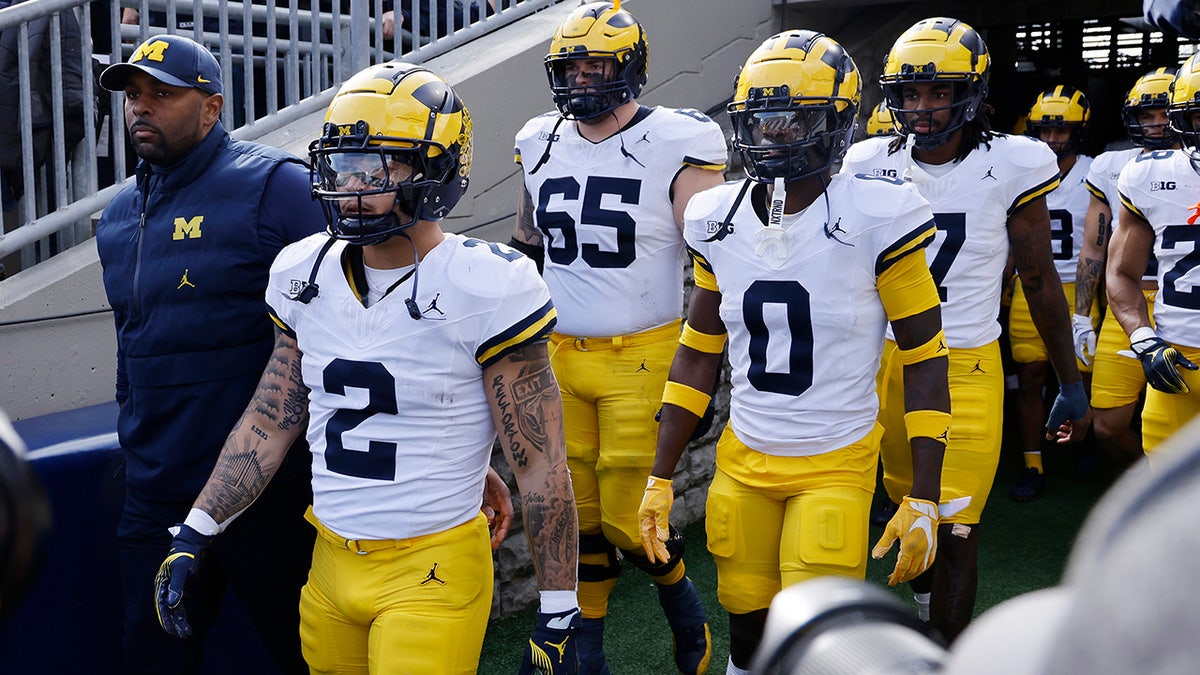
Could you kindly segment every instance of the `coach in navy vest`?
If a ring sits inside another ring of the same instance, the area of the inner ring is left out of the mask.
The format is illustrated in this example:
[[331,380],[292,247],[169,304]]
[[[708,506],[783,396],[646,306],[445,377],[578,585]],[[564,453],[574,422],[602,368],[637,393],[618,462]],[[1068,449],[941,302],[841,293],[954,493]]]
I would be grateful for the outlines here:
[[169,636],[160,628],[153,595],[154,577],[171,544],[170,527],[184,521],[226,438],[252,395],[273,347],[273,329],[263,300],[269,268],[280,248],[326,227],[320,207],[312,201],[309,171],[301,160],[273,148],[232,139],[219,120],[223,102],[221,68],[207,48],[182,36],[164,35],[147,38],[126,62],[108,67],[99,79],[104,89],[124,93],[125,126],[139,161],[135,179],[105,208],[96,235],[106,292],[114,313],[118,349],[116,395],[120,408],[118,431],[126,462],[126,499],[118,534],[125,615],[125,663],[130,673],[189,673],[198,670],[205,634],[216,616],[227,584],[236,592],[274,659],[285,672],[306,673],[299,642],[298,596],[309,569],[314,532],[302,519],[311,497],[308,448],[295,447],[263,496],[210,548],[193,584],[186,609],[194,632],[187,640]]

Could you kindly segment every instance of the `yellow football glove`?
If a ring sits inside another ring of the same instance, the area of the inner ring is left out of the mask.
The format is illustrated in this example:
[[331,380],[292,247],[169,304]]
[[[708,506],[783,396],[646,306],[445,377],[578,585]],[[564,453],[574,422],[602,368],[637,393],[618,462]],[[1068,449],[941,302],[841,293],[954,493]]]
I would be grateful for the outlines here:
[[673,503],[673,484],[671,480],[660,478],[650,475],[638,513],[641,537],[644,550],[651,563],[665,563],[670,560],[665,544],[669,536],[669,517]]
[[930,567],[935,558],[937,546],[938,506],[934,502],[906,497],[887,525],[883,535],[871,551],[872,558],[879,559],[889,552],[896,541],[901,541],[896,565],[888,580],[890,586],[912,580]]

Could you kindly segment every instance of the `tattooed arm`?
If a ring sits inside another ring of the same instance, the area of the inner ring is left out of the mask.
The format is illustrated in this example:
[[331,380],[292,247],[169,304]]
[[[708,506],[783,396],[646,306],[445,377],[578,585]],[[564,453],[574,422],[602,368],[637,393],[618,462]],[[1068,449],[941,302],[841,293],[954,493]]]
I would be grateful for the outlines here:
[[574,591],[576,587],[578,530],[576,509],[566,458],[561,396],[557,383],[550,368],[547,348],[545,342],[521,346],[484,370],[484,382],[504,455],[514,473],[519,491],[525,533],[530,545],[539,589],[543,591],[565,590]]
[[541,232],[536,226],[534,218],[534,208],[532,197],[524,183],[522,182],[520,190],[514,234],[514,239],[525,244],[541,247],[543,243],[543,237]]
[[[1069,417],[1061,427],[1049,429],[1049,433],[1058,433],[1060,443],[1081,441],[1091,423],[1092,412],[1083,393],[1082,377],[1076,360],[1070,309],[1052,258],[1051,249],[1049,216],[1044,197],[1039,197],[1011,215],[1008,221],[1009,240],[1024,293],[1028,302],[1031,317],[1047,349],[1048,356],[1060,383],[1060,393],[1050,411],[1053,427],[1058,427],[1059,404],[1065,393],[1079,405],[1074,417]],[[1074,399],[1075,389],[1082,400]]]
[[219,524],[224,524],[250,505],[264,489],[281,464],[289,448],[303,430],[308,418],[308,388],[303,384],[300,365],[301,355],[295,339],[277,328],[274,349],[253,396],[245,411],[228,436],[212,473],[193,506],[206,512]]
[[1021,284],[1029,304],[1031,317],[1047,348],[1048,355],[1061,383],[1081,382],[1081,378],[1075,358],[1069,309],[1058,274],[1054,266],[1051,251],[1049,216],[1044,197],[1034,200],[1010,216],[1008,223],[1009,238]]
[[1100,285],[1104,278],[1108,242],[1111,231],[1112,213],[1110,207],[1094,195],[1089,195],[1090,200],[1085,219],[1085,230],[1077,265],[1074,307],[1074,313],[1084,316],[1089,315]]

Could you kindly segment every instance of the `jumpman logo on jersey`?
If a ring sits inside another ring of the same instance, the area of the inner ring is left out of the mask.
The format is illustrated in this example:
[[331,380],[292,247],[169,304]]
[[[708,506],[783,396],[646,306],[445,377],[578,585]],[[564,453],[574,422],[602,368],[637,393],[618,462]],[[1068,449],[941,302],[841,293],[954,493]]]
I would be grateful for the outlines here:
[[841,244],[853,247],[854,245],[838,237],[836,233],[848,234],[844,229],[840,227],[841,218],[839,217],[832,227],[829,227],[827,222],[825,225],[824,231],[827,238],[836,241]]
[[437,313],[442,316],[445,316],[444,312],[441,311],[437,306],[437,302],[440,297],[440,293],[437,293],[431,301],[428,307],[424,310],[423,314],[432,311],[438,312]]
[[188,278],[188,271],[189,271],[186,267],[179,284],[177,287],[177,290],[182,288],[186,285],[196,289],[196,287]]
[[649,143],[648,134],[649,136],[649,131],[647,131],[638,142],[638,143],[645,142]]
[[424,585],[432,581],[444,586],[446,582],[442,580],[436,576],[436,570],[439,563],[434,563],[427,576],[419,585]]
[[995,181],[999,180],[994,176],[992,172],[994,167],[990,166],[988,170],[981,178],[981,180],[988,178],[990,178]]
[[976,372],[983,374],[987,373],[981,367],[981,361],[977,359],[977,361],[973,368],[969,374],[972,374]]
[[639,367],[635,372],[650,372],[648,368],[646,367],[646,363],[645,359],[643,359],[640,366]]
[[1195,212],[1187,219],[1187,224],[1192,225],[1196,224],[1197,220],[1200,219],[1200,201],[1187,208],[1191,209]]

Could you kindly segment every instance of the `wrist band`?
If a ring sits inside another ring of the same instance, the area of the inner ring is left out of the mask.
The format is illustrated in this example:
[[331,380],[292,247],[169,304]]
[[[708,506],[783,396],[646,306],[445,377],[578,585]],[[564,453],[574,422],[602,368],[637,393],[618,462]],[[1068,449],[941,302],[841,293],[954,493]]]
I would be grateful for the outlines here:
[[950,413],[933,410],[917,410],[908,412],[904,416],[907,435],[909,440],[919,437],[927,437],[948,444],[948,432],[952,417]]
[[929,341],[912,349],[898,349],[898,355],[900,362],[904,365],[912,365],[927,360],[943,356],[948,356],[948,349],[945,344],[944,330],[939,330]]
[[684,409],[699,417],[703,417],[712,397],[686,384],[668,380],[664,388],[662,402],[666,404],[672,404]]
[[727,337],[725,333],[718,335],[709,334],[698,331],[685,322],[679,339],[679,343],[700,352],[712,354],[720,354],[723,350]]

